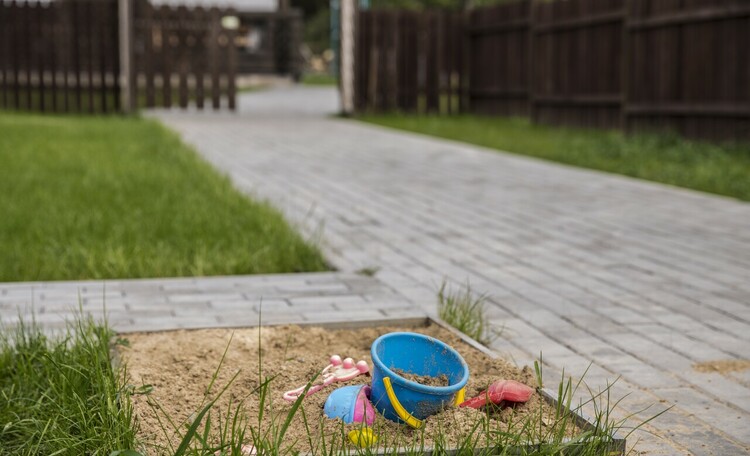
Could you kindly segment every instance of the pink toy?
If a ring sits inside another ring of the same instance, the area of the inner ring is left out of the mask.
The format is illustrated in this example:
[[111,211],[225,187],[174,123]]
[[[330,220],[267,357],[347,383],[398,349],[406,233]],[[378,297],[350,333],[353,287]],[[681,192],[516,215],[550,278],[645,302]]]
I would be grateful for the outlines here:
[[338,388],[331,393],[324,404],[324,411],[325,415],[332,419],[341,418],[344,423],[364,423],[368,425],[372,425],[375,419],[376,413],[369,399],[371,391],[370,387],[366,385],[351,385]]
[[[352,358],[347,358],[342,361],[341,357],[337,355],[333,355],[330,359],[330,364],[322,370],[320,377],[323,382],[311,386],[308,390],[306,396],[308,396],[335,382],[343,382],[348,381],[362,374],[369,372],[369,367],[365,361],[358,361],[356,364]],[[304,385],[296,389],[288,391],[283,394],[283,399],[290,401],[295,401],[304,391],[307,385]]]
[[529,400],[535,389],[516,381],[510,380],[499,380],[492,383],[487,390],[475,397],[467,400],[459,405],[459,407],[469,407],[477,409],[482,407],[486,404],[488,400],[494,404],[498,404],[502,401],[519,402],[525,402]]

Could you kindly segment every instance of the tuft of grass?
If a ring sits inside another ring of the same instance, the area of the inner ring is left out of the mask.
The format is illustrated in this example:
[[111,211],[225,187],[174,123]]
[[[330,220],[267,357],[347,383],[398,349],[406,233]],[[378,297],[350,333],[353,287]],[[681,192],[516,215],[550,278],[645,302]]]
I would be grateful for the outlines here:
[[443,320],[463,333],[486,346],[490,345],[496,335],[487,320],[485,306],[487,298],[485,294],[474,294],[469,283],[457,290],[447,290],[447,284],[444,280],[437,294],[438,304],[438,316]]
[[485,117],[465,115],[455,116],[411,116],[402,114],[360,115],[360,120],[384,126],[478,145],[512,153],[531,156],[571,165],[615,173],[732,197],[750,202],[750,144],[714,144],[684,139],[674,134],[643,134],[625,135],[620,132],[556,127],[532,124],[527,118]]
[[90,318],[80,318],[68,325],[63,337],[49,338],[33,321],[29,323],[22,320],[13,328],[3,328],[0,337],[0,455],[107,455],[111,452],[135,447],[137,429],[130,400],[130,392],[125,386],[125,370],[113,370],[110,355],[110,341],[113,335],[106,325],[98,325]]
[[277,273],[326,270],[327,266],[318,248],[300,237],[275,209],[266,203],[252,201],[237,191],[228,179],[219,174],[174,134],[155,121],[139,118],[58,116],[0,113],[0,205],[3,209],[0,221],[0,281],[62,280]]
[[[613,418],[613,412],[622,400],[613,401],[610,394],[613,382],[595,393],[581,379],[575,382],[563,372],[553,403],[552,413],[517,414],[511,409],[503,409],[508,418],[505,422],[490,420],[491,415],[502,411],[491,406],[473,423],[463,423],[464,432],[458,438],[448,439],[446,430],[457,425],[457,418],[450,409],[433,419],[440,420],[428,431],[426,427],[406,432],[393,432],[393,425],[377,421],[369,428],[380,439],[373,447],[357,448],[349,443],[348,432],[354,429],[364,430],[366,424],[345,425],[341,422],[329,422],[327,426],[320,424],[318,432],[312,431],[311,420],[327,421],[319,409],[309,410],[303,402],[304,394],[291,406],[280,410],[271,399],[270,386],[274,379],[268,378],[248,397],[235,400],[224,414],[215,414],[218,420],[207,419],[200,433],[200,421],[211,414],[218,396],[195,414],[196,418],[191,422],[174,428],[182,437],[180,449],[169,454],[200,456],[221,455],[242,455],[243,445],[252,445],[259,455],[285,456],[300,454],[296,444],[304,443],[310,450],[310,454],[326,456],[351,456],[397,455],[410,456],[461,454],[482,455],[529,455],[544,456],[574,454],[584,456],[625,454],[624,441],[615,441],[613,437],[629,437],[636,430],[665,412],[658,413],[647,419],[631,425],[634,416],[645,411],[639,411],[620,419]],[[241,407],[252,396],[257,397],[261,413],[255,426]],[[289,440],[286,433],[292,420],[301,420],[308,432],[300,440]],[[585,407],[595,410],[589,424],[581,428],[578,418]],[[572,401],[583,387],[589,398],[576,405]],[[230,430],[217,437],[208,430],[212,426],[219,430]],[[535,364],[538,378],[542,377],[541,360]],[[218,394],[223,394],[228,385]]]
[[[448,439],[446,431],[457,423],[450,409],[440,416],[436,425],[406,432],[394,432],[393,423],[376,422],[372,429],[379,438],[378,445],[367,448],[353,448],[346,435],[353,429],[363,429],[365,425],[347,425],[329,422],[317,408],[312,410],[305,407],[304,392],[292,406],[274,404],[270,385],[277,379],[258,373],[263,382],[245,397],[232,397],[220,402],[236,379],[238,372],[222,387],[215,384],[231,343],[231,337],[205,391],[203,402],[185,423],[177,423],[148,395],[149,404],[154,407],[163,432],[174,445],[163,448],[150,448],[158,454],[185,456],[244,455],[248,445],[254,446],[258,455],[282,456],[298,454],[297,445],[303,442],[288,437],[287,432],[292,421],[302,420],[308,433],[301,437],[314,455],[347,455],[372,456],[376,454],[418,456],[426,454],[560,455],[567,454],[585,455],[620,454],[625,449],[611,437],[628,429],[627,436],[660,414],[632,426],[628,422],[633,414],[617,421],[612,413],[619,403],[610,398],[611,383],[602,390],[594,392],[581,380],[574,382],[563,372],[552,411],[544,414],[515,414],[513,409],[504,409],[505,422],[490,419],[491,415],[500,411],[490,407],[474,422],[463,425],[464,432],[457,439]],[[107,326],[79,317],[60,339],[50,339],[35,325],[22,322],[12,330],[3,330],[0,345],[0,454],[21,455],[51,454],[68,455],[142,456],[149,448],[137,441],[137,424],[133,413],[131,395],[151,393],[151,386],[130,386],[124,364],[113,370],[110,349],[113,333]],[[587,405],[594,408],[593,426],[579,427],[576,416]],[[257,422],[248,417],[245,406],[250,399],[259,401]],[[575,406],[573,400],[581,386],[586,386],[589,399]],[[311,420],[328,421],[329,426],[318,425],[319,432],[311,431]],[[534,366],[540,383],[543,376],[541,358]],[[126,344],[125,340],[117,339],[115,343]]]
[[356,272],[357,274],[362,275],[368,277],[373,277],[380,271],[380,267],[376,266],[368,266],[358,269]]

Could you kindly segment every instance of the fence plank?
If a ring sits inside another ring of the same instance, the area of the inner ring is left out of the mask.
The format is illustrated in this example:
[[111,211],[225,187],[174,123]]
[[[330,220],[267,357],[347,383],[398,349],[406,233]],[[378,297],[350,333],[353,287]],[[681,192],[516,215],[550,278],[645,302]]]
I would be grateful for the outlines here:
[[[205,102],[204,78],[206,71],[206,43],[207,37],[205,28],[200,28],[195,31],[194,40],[195,38],[195,52],[193,60],[195,67],[194,71],[196,84],[195,91],[196,107],[203,110]],[[205,23],[210,19],[203,7],[199,7],[194,12],[194,21]]]
[[424,18],[423,27],[424,27],[423,34],[425,38],[425,92],[426,106],[425,108],[427,112],[435,112],[439,111],[439,99],[440,97],[438,83],[438,75],[439,71],[437,53],[438,55],[437,42],[438,38],[436,28],[437,18],[434,12],[428,12]]
[[[226,31],[227,36],[226,49],[228,56],[226,61],[227,65],[226,77],[227,79],[227,86],[228,108],[231,110],[236,110],[236,86],[237,64],[237,51],[236,46],[237,32],[233,28]],[[290,37],[288,37],[287,48],[290,42],[294,42],[292,35],[294,32],[292,29],[293,23],[286,21],[289,28]],[[287,56],[289,66],[288,71],[294,71],[292,57],[292,55]],[[237,16],[236,11],[229,9],[226,14],[232,16]]]

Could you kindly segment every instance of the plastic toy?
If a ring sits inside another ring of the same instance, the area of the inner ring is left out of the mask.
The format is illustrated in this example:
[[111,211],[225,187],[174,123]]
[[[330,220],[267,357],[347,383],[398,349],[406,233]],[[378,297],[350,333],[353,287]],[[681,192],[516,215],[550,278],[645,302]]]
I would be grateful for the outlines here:
[[355,423],[364,423],[371,426],[375,419],[376,413],[369,399],[371,390],[369,386],[365,385],[352,385],[342,387],[335,390],[328,397],[324,405],[324,413],[330,418],[341,418],[346,424]]
[[357,429],[353,430],[348,433],[349,440],[355,445],[361,448],[366,448],[378,442],[378,436],[370,429],[366,428],[364,429]]
[[[342,361],[341,357],[337,355],[333,355],[330,359],[330,364],[323,369],[320,375],[322,382],[311,386],[308,390],[306,396],[311,395],[329,385],[335,382],[343,382],[348,381],[362,374],[369,372],[369,367],[365,361],[359,361],[355,363],[352,358],[346,358]],[[300,387],[283,393],[283,399],[291,402],[296,400],[299,396],[303,394],[307,384]]]
[[486,405],[488,400],[494,404],[498,404],[503,401],[517,402],[522,403],[528,401],[534,392],[533,388],[519,382],[511,380],[499,380],[492,383],[487,390],[475,397],[467,400],[460,404],[459,407],[468,407],[477,409]]
[[[415,333],[398,332],[382,335],[372,344],[371,353],[373,364],[371,401],[377,410],[390,420],[404,422],[415,428],[420,428],[425,418],[439,412],[446,407],[463,401],[463,390],[469,378],[468,366],[462,357],[452,348],[443,342],[431,337]],[[419,375],[435,377],[446,375],[449,381],[449,386],[429,386],[411,381],[395,373],[392,369],[399,369]]]
[[[252,445],[248,444],[242,444],[240,448],[240,456],[256,456],[257,452],[256,448]],[[213,454],[216,456],[223,456],[227,454],[227,453],[223,451],[218,450]]]

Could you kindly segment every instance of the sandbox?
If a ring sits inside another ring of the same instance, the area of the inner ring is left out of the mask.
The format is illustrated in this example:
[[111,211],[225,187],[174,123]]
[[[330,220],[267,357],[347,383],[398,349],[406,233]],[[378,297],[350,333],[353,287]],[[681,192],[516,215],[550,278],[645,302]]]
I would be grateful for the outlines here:
[[[357,322],[325,326],[276,326],[257,328],[184,330],[127,334],[128,345],[119,347],[119,356],[126,363],[131,383],[139,390],[149,390],[149,395],[133,395],[135,412],[140,425],[139,438],[146,443],[149,455],[167,453],[179,443],[180,437],[164,424],[168,415],[177,424],[191,421],[206,402],[206,390],[216,373],[210,398],[237,376],[214,407],[214,413],[225,413],[239,404],[248,425],[257,433],[269,435],[273,427],[279,428],[293,404],[282,399],[283,392],[305,384],[327,365],[330,355],[336,354],[366,361],[371,367],[370,346],[381,334],[397,331],[407,331],[430,335],[450,345],[465,359],[471,373],[466,388],[466,398],[476,396],[496,379],[514,380],[535,388],[538,384],[532,367],[519,368],[501,359],[491,351],[441,322],[426,319],[394,322]],[[401,448],[406,453],[430,452],[435,448],[447,451],[469,447],[477,449],[493,445],[487,436],[516,434],[526,436],[517,443],[518,447],[529,447],[528,436],[562,435],[571,438],[593,429],[593,424],[583,416],[559,408],[555,397],[546,390],[538,388],[528,402],[475,409],[451,407],[425,420],[420,430],[378,416],[372,428],[380,439],[368,452],[393,454],[393,448]],[[336,383],[305,399],[282,439],[282,450],[316,454],[335,446],[339,453],[362,451],[346,439],[348,431],[362,428],[361,424],[347,424],[326,418],[323,413],[323,405],[330,392],[339,386],[369,383],[370,376],[359,376],[343,384]],[[607,450],[612,454],[624,454],[625,440],[612,435]],[[263,408],[264,420],[259,423],[260,403],[259,387],[269,377],[268,395]],[[561,431],[560,418],[563,410],[568,424]],[[535,423],[533,432],[522,428],[524,424]],[[223,365],[216,372],[223,355]]]

